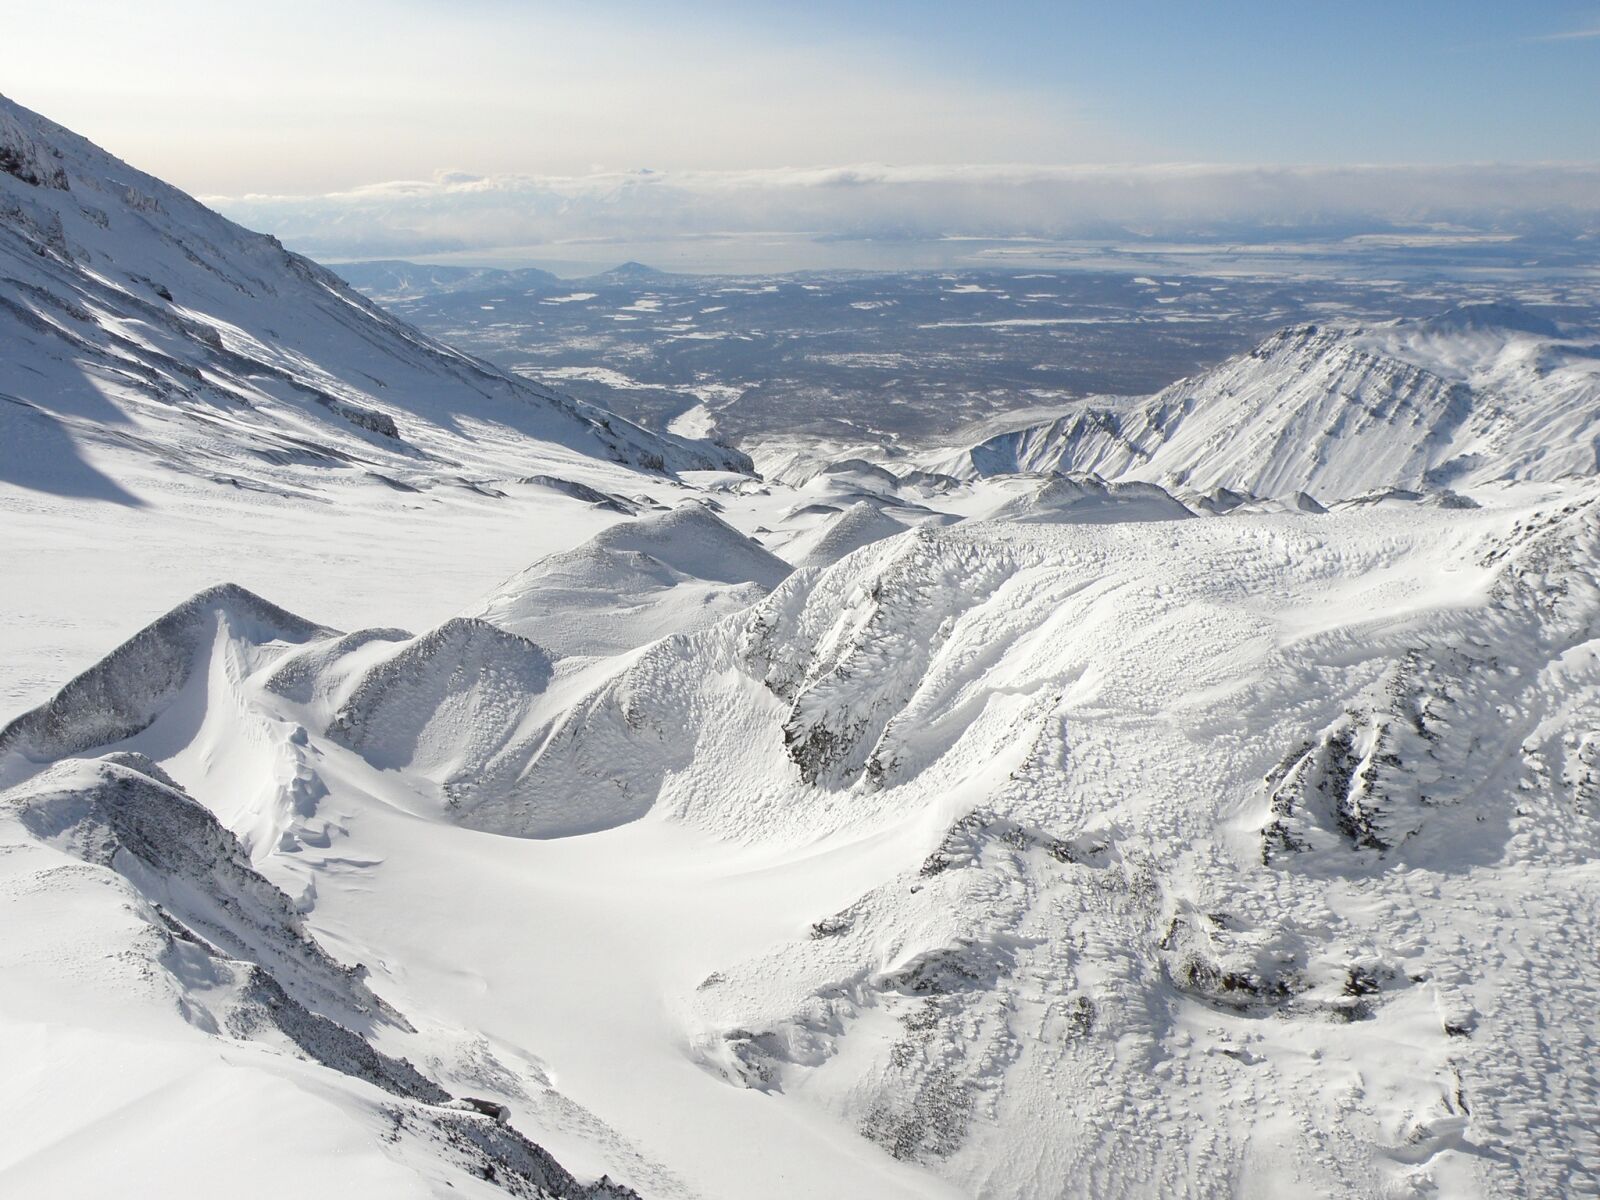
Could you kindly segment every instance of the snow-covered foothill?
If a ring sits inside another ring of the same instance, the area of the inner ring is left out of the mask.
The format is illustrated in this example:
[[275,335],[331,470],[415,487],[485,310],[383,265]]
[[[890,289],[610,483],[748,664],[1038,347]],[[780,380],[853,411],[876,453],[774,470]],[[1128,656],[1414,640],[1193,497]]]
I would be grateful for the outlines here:
[[615,655],[670,634],[700,628],[759,599],[786,576],[792,568],[698,502],[689,501],[672,510],[614,524],[580,547],[542,559],[508,580],[472,612],[493,625],[533,639],[559,657]]
[[883,508],[864,501],[859,501],[786,543],[783,548],[784,555],[799,569],[827,567],[861,547],[905,532],[910,526],[898,520]]
[[1154,521],[1184,519],[1194,515],[1180,502],[1159,486],[1150,483],[1106,481],[1092,475],[1066,475],[1056,474],[1030,480],[1026,491],[1006,501],[987,515],[988,519],[1026,523],[1096,523],[1133,520]]

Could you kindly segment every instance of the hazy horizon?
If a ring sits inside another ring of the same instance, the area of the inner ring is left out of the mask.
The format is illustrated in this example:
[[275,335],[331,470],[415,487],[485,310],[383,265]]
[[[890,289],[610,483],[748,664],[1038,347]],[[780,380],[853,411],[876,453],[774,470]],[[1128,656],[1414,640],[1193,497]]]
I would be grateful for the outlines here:
[[95,0],[67,0],[13,16],[6,94],[243,221],[320,257],[435,256],[612,242],[646,243],[766,235],[836,246],[827,261],[850,266],[862,245],[969,238],[1307,239],[1383,234],[1593,237],[1600,222],[1600,7],[1555,4],[1524,11],[1484,2],[1399,8],[1365,3],[1322,14],[1247,2],[1201,12],[1161,5],[1013,4],[981,12],[949,4],[816,5],[802,16],[775,4],[656,6],[359,0],[332,13],[304,0],[263,8],[157,0],[134,11]]

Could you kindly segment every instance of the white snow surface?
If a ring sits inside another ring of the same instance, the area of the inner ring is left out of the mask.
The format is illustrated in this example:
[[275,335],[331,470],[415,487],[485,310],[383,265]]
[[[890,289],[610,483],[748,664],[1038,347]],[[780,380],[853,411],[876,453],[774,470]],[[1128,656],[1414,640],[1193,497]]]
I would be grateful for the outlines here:
[[1600,485],[1592,477],[1590,369],[1553,328],[1502,309],[1369,329],[1298,330],[1150,400],[1111,403],[923,465],[788,456],[781,479],[755,480],[723,451],[648,434],[462,359],[362,302],[330,277],[21,109],[0,104],[0,389],[13,398],[0,449],[0,695],[15,718],[0,726],[0,1044],[0,1193],[20,1195],[699,1197],[1569,1197],[1600,1178],[1600,958]]
[[803,532],[785,545],[784,551],[798,568],[817,568],[829,566],[861,547],[904,532],[909,526],[898,520],[884,509],[866,500],[858,500],[852,505]]

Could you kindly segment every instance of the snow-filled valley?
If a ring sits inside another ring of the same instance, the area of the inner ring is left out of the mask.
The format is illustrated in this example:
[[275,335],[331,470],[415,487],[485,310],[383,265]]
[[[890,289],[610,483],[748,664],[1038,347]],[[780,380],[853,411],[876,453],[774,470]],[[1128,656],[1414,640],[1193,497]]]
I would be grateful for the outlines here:
[[1082,401],[1057,416],[899,458],[708,443],[652,431],[448,349],[349,290],[339,279],[4,99],[0,101],[0,908],[0,1045],[12,1079],[0,1106],[0,1192],[22,1196],[1034,1197],[1563,1196],[1600,1193],[1600,581],[1600,366],[1591,332],[1507,306],[1461,305],[1429,318],[1295,327],[1150,397]]

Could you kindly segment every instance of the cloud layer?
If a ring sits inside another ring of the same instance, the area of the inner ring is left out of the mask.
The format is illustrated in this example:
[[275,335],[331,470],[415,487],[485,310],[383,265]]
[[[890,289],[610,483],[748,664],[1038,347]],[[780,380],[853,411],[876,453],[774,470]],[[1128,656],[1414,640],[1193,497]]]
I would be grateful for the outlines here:
[[388,182],[325,195],[208,197],[209,202],[245,225],[272,231],[302,251],[327,257],[412,256],[589,240],[646,241],[766,232],[829,239],[921,239],[947,237],[1116,237],[1206,239],[1327,237],[1434,227],[1525,235],[1593,236],[1600,231],[1600,165],[1521,165],[1288,167],[1170,164],[1142,166],[857,166],[811,169],[661,173],[648,171],[557,177],[440,172],[430,180]]

